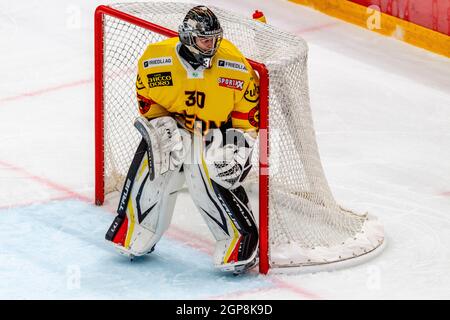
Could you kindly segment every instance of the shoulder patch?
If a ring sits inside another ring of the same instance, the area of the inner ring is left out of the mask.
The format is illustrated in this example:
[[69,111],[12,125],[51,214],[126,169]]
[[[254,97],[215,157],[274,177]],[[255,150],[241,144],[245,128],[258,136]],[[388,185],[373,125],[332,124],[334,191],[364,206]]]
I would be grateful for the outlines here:
[[248,116],[248,120],[250,124],[254,127],[258,127],[259,125],[259,106],[256,106],[249,111]]
[[248,71],[245,65],[246,64],[241,63],[241,62],[219,59],[217,63],[217,66],[221,68],[224,68],[238,71],[248,73]]
[[145,87],[143,83],[139,74],[137,75],[136,84],[136,89],[139,90],[145,89]]
[[156,104],[155,103],[154,101],[143,96],[139,94],[137,94],[137,98],[139,107],[139,110],[142,115],[146,114],[150,109],[152,104]]
[[159,57],[150,59],[143,61],[143,66],[145,69],[159,66],[172,65],[173,63],[172,59],[173,60],[171,56],[167,56],[169,57]]

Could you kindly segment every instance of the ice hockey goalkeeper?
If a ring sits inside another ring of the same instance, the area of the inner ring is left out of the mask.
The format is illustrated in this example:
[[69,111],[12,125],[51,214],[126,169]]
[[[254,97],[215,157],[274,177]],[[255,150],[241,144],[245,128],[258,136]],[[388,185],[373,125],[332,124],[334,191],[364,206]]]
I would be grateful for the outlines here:
[[128,172],[119,203],[117,216],[105,237],[120,252],[131,257],[143,255],[151,252],[170,224],[178,191],[186,181],[191,197],[215,238],[214,265],[221,270],[239,273],[250,269],[257,264],[258,231],[246,192],[242,184],[251,166],[251,154],[258,132],[259,98],[259,85],[257,76],[247,61],[237,48],[223,37],[223,32],[218,19],[211,10],[202,5],[190,9],[179,28],[179,38],[172,38],[149,45],[139,60],[136,89],[140,115],[134,123],[142,138]]

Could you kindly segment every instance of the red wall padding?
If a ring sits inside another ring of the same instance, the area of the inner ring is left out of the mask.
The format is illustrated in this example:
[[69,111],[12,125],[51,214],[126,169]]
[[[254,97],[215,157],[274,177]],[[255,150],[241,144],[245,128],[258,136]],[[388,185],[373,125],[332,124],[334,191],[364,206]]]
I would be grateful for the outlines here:
[[450,0],[348,0],[365,6],[376,5],[380,7],[382,12],[425,27],[445,34],[450,35]]

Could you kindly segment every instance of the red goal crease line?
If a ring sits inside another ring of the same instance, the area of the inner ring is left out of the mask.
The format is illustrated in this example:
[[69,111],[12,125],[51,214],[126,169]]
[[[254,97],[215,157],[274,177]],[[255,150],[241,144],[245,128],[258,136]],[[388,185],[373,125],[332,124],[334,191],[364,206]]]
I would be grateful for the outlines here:
[[72,190],[67,187],[63,186],[48,179],[34,174],[29,172],[25,169],[17,166],[13,164],[8,163],[4,161],[0,160],[0,166],[1,166],[11,171],[16,172],[23,175],[27,178],[38,183],[56,191],[61,192],[67,196],[60,198],[72,198],[79,199],[86,202],[91,202],[92,199],[76,192]]
[[89,84],[91,84],[93,81],[92,77],[88,79],[84,79],[64,84],[62,84],[34,91],[21,93],[14,96],[7,97],[3,98],[0,98],[0,104],[13,101],[19,100],[25,98],[38,96],[44,94],[51,92],[57,91],[63,89],[75,87],[82,85]]
[[[104,200],[104,134],[103,97],[103,86],[104,76],[103,63],[104,43],[103,16],[108,15],[127,22],[160,34],[167,37],[175,37],[179,34],[176,32],[123,12],[119,11],[107,6],[102,5],[96,8],[94,20],[95,42],[95,152],[95,203],[100,206]],[[268,161],[269,150],[268,117],[269,89],[268,71],[265,65],[247,59],[255,71],[259,74],[260,80],[260,158],[259,172],[260,174],[259,193],[259,217],[260,239],[259,249],[260,255],[259,269],[261,273],[267,274],[269,269],[268,246],[268,203],[269,191],[268,170],[269,166]]]

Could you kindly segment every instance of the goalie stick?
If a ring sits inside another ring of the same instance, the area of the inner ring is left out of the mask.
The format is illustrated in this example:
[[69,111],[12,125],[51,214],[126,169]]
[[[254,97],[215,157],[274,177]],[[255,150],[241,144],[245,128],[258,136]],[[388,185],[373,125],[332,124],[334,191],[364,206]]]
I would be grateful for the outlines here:
[[109,241],[113,241],[115,236],[122,225],[126,219],[126,210],[135,178],[140,165],[143,158],[148,149],[146,141],[142,139],[137,149],[131,165],[128,171],[127,175],[122,192],[120,197],[119,206],[117,210],[117,215],[107,232],[104,238]]
[[134,125],[141,135],[147,146],[148,163],[149,171],[149,177],[150,181],[153,181],[155,177],[155,169],[153,151],[152,146],[152,142],[148,130],[150,130],[150,127],[147,120],[141,117],[139,117],[134,121]]

